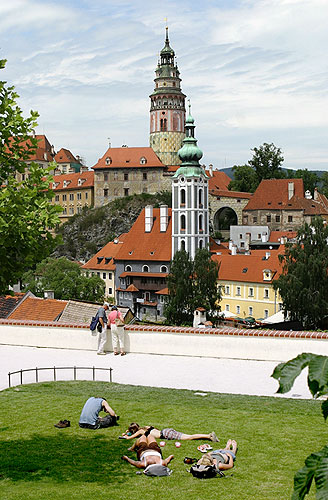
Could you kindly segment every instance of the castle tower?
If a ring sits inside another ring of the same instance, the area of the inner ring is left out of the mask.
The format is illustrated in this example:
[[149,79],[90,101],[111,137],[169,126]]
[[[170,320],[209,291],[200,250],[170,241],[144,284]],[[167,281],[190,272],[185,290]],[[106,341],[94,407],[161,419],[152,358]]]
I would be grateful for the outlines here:
[[172,259],[176,251],[183,249],[187,251],[193,260],[197,250],[203,248],[208,248],[209,244],[209,221],[208,198],[208,177],[199,162],[203,155],[202,151],[198,148],[196,139],[194,136],[195,123],[190,113],[190,104],[189,106],[189,115],[186,121],[186,133],[182,148],[177,152],[181,160],[181,165],[172,178]]
[[165,165],[179,165],[180,161],[177,153],[180,148],[185,135],[185,96],[182,92],[180,86],[180,74],[175,59],[175,53],[169,44],[168,29],[166,26],[166,34],[165,47],[160,51],[160,56],[156,70],[155,85],[154,91],[150,96],[151,103],[150,112],[150,145],[154,151]]

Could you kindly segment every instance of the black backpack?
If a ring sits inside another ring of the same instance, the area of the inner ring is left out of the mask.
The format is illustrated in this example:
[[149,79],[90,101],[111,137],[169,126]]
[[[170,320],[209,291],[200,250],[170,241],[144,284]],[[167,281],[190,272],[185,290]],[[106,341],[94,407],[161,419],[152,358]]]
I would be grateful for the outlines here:
[[90,330],[93,331],[96,329],[99,319],[98,311],[96,315],[97,316],[93,316],[90,324]]
[[201,479],[210,478],[216,477],[217,475],[220,477],[224,476],[223,472],[220,471],[216,469],[215,465],[204,465],[194,464],[190,469],[190,474],[191,472],[193,476]]

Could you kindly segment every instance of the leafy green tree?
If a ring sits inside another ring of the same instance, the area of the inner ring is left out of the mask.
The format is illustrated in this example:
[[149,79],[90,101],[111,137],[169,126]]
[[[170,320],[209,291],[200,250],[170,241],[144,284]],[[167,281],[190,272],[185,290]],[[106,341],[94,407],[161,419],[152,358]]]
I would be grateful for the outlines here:
[[[0,245],[0,295],[6,293],[9,287],[18,282],[24,272],[48,255],[59,242],[52,236],[51,231],[59,222],[58,213],[61,208],[50,204],[53,194],[49,188],[51,179],[49,171],[42,169],[37,163],[32,163],[29,167],[29,175],[24,181],[18,182],[16,178],[16,173],[24,173],[26,168],[26,162],[37,147],[37,141],[32,136],[32,131],[36,124],[38,113],[31,111],[29,118],[24,118],[21,111],[16,102],[18,96],[15,92],[13,87],[6,87],[6,82],[0,80],[0,186]],[[0,70],[5,67],[5,60],[0,60]]]
[[77,263],[70,261],[64,257],[58,259],[48,258],[37,265],[35,271],[29,271],[23,277],[24,289],[32,291],[36,296],[43,296],[45,290],[53,290],[55,298],[64,300],[73,299],[97,302],[103,301],[104,295],[104,283],[99,276],[86,277],[82,273],[80,267]]
[[281,149],[276,147],[273,143],[269,144],[265,143],[258,148],[252,148],[253,154],[252,159],[248,161],[248,164],[254,169],[259,183],[264,179],[279,178],[283,178],[286,176],[281,168],[282,162],[283,164],[284,158],[282,155]]
[[328,171],[324,172],[321,179],[322,192],[327,198],[328,196]]
[[198,307],[204,307],[210,316],[217,308],[217,306],[221,299],[221,288],[217,285],[218,271],[218,267],[217,263],[211,259],[211,253],[206,249],[199,249],[196,253],[193,265],[193,311]]
[[259,184],[258,179],[256,173],[253,168],[249,165],[243,165],[239,166],[235,165],[233,168],[234,175],[234,179],[229,183],[228,189],[233,191],[248,192],[254,192]]
[[315,329],[322,328],[327,325],[328,313],[328,232],[328,227],[324,225],[322,218],[316,217],[311,225],[305,224],[299,229],[296,243],[287,243],[285,246],[285,254],[278,256],[283,266],[283,272],[273,285],[276,290],[278,290],[283,301],[283,305],[284,311],[289,313],[291,320],[297,320],[301,321],[304,327]]
[[194,311],[198,307],[204,307],[209,313],[217,309],[218,302],[222,299],[220,289],[217,285],[217,280],[218,272],[217,263],[211,260],[211,253],[206,249],[200,249],[196,254],[193,262],[186,251],[181,250],[176,253],[172,262],[168,282],[169,295],[167,303],[165,307],[164,314],[168,323],[177,325],[186,324],[192,324]]
[[[289,392],[292,387],[297,376],[301,373],[303,369],[308,368],[308,387],[313,397],[316,398],[324,396],[325,398],[321,406],[324,419],[326,420],[328,416],[328,357],[309,353],[304,353],[285,363],[278,364],[271,376],[279,381],[279,388],[277,392],[282,394]],[[296,473],[294,479],[294,488],[292,500],[303,500],[310,490],[314,481],[316,488],[316,498],[323,500],[328,498],[328,447],[327,445],[319,451],[308,456],[305,461],[305,466]]]
[[164,314],[168,323],[178,325],[187,324],[192,322],[193,314],[193,290],[192,281],[193,265],[187,252],[181,250],[176,252],[172,261],[169,275],[168,276],[168,283],[169,297],[164,309]]
[[315,187],[317,187],[320,183],[320,179],[318,175],[314,172],[312,172],[307,169],[299,169],[296,171],[289,170],[288,173],[288,177],[290,178],[294,178],[298,179],[301,178],[303,179],[304,189],[306,191],[308,190],[313,194]]

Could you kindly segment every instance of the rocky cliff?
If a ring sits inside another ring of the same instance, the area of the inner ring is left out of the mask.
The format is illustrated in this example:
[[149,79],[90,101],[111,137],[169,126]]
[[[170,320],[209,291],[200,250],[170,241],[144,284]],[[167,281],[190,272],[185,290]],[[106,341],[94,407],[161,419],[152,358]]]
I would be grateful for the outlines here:
[[171,192],[160,192],[155,195],[143,194],[120,198],[102,207],[96,208],[84,209],[82,213],[74,216],[68,221],[58,228],[57,234],[61,235],[63,240],[62,244],[58,246],[52,255],[54,257],[64,256],[70,259],[85,262],[88,260],[107,243],[123,233],[128,232],[143,208],[149,204],[155,207],[164,204],[171,206]]

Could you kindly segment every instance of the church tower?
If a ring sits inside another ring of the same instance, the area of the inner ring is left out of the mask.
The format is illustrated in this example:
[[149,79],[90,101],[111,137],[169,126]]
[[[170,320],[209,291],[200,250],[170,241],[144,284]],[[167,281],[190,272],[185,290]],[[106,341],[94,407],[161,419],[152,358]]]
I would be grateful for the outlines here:
[[194,135],[195,126],[193,118],[190,113],[190,103],[189,106],[189,116],[187,117],[185,127],[186,133],[182,148],[178,152],[181,161],[181,165],[172,178],[172,259],[176,251],[183,249],[188,252],[193,260],[197,250],[203,248],[209,248],[209,221],[208,198],[208,177],[199,162],[203,155],[202,151],[198,148],[196,139]]
[[156,70],[155,85],[154,91],[150,96],[151,103],[150,112],[150,145],[154,151],[165,165],[179,165],[180,161],[177,153],[180,148],[185,135],[185,96],[182,92],[180,86],[180,74],[175,59],[175,51],[170,47],[168,33],[168,29],[166,26],[166,34],[165,47],[160,51],[160,56]]

